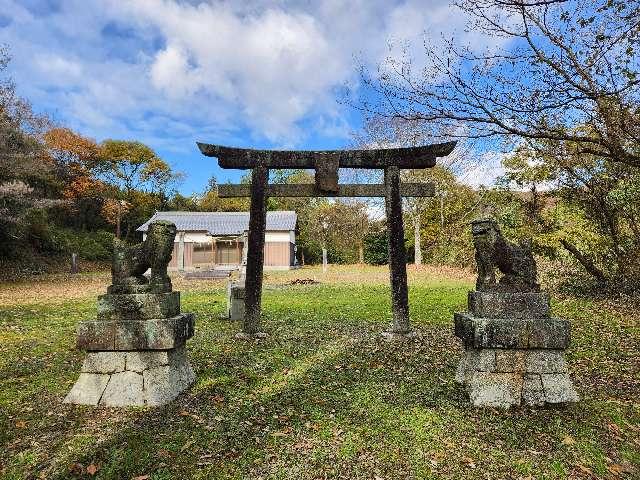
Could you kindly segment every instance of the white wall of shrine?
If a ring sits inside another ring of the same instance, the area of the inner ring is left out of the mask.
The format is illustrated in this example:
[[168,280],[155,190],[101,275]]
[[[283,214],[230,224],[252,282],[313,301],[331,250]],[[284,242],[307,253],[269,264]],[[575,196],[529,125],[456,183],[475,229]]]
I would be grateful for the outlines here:
[[[286,242],[295,243],[295,231],[265,231],[265,242]],[[184,243],[203,243],[211,241],[211,235],[203,232],[184,232]],[[181,231],[177,233],[175,240],[175,243],[179,243]],[[143,235],[143,240],[146,239],[146,232]]]
[[286,242],[295,243],[295,234],[293,231],[289,232],[277,231],[266,231],[265,234],[265,242]]

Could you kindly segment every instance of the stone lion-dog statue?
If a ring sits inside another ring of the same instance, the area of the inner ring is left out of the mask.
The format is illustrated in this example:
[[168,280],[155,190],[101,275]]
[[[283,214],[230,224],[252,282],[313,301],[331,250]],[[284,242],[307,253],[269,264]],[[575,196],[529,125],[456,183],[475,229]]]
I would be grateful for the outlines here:
[[[114,242],[112,268],[112,284],[108,289],[108,293],[114,294],[131,293],[157,293],[172,292],[171,280],[167,274],[167,267],[172,257],[175,236],[177,231],[176,227],[172,222],[164,221],[155,221],[149,225],[146,238],[143,242],[135,245],[130,245],[116,238]],[[150,279],[145,278],[144,273],[151,268]]]
[[[518,245],[508,241],[503,236],[496,221],[492,219],[480,219],[472,221],[472,230],[478,274],[476,285],[476,291],[495,292],[540,292],[540,287],[537,281],[537,267],[531,249],[530,242]],[[497,281],[496,274],[496,268],[503,275]]]

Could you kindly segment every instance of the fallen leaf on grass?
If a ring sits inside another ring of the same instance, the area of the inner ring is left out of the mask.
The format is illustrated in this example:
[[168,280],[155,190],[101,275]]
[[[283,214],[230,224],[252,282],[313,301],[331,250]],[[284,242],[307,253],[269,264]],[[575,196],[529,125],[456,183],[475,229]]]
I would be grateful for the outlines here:
[[578,469],[582,471],[582,472],[590,475],[594,475],[593,474],[592,470],[587,467],[583,465],[579,464],[578,466],[577,464]]
[[607,470],[613,474],[617,476],[624,472],[625,470],[623,466],[619,464],[612,464],[608,466],[607,465]]
[[292,432],[292,428],[290,427],[286,427],[286,428],[280,431],[275,432],[271,434],[271,436],[276,437],[282,437],[287,435],[291,433]]
[[567,436],[562,440],[562,444],[565,445],[575,445],[576,443],[575,439],[574,438],[570,436]]
[[464,463],[469,467],[473,469],[476,468],[476,465],[473,459],[469,457],[464,457],[463,460]]
[[151,477],[148,475],[140,475],[142,476],[137,476],[132,478],[132,480],[147,480]]
[[173,453],[165,449],[159,449],[157,453],[158,456],[164,458],[171,458],[173,457]]
[[20,420],[18,422],[17,420],[15,424],[16,428],[26,428],[27,424],[26,421]]
[[195,440],[191,440],[186,443],[185,443],[181,449],[181,452],[183,452],[189,448],[193,445],[195,444]]
[[91,476],[93,476],[97,473],[100,468],[100,467],[92,463],[86,468],[87,473]]

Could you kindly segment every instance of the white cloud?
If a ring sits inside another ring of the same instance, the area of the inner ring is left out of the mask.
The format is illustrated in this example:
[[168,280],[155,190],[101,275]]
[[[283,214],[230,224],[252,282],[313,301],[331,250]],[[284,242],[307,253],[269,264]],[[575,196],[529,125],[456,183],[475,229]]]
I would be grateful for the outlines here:
[[130,16],[140,24],[150,24],[159,30],[167,46],[157,53],[151,64],[151,77],[154,86],[172,99],[184,99],[197,95],[206,97],[208,101],[225,103],[238,112],[242,119],[255,131],[273,141],[278,141],[297,134],[296,123],[310,114],[331,115],[335,113],[331,89],[352,74],[350,61],[345,53],[336,51],[335,41],[327,37],[319,20],[309,14],[293,10],[288,12],[275,7],[258,10],[248,7],[246,11],[234,10],[226,3],[188,5],[169,1],[149,0],[123,4],[119,7],[124,15]]
[[388,56],[387,41],[396,46],[390,53],[398,56],[405,45],[419,59],[425,30],[437,40],[441,34],[475,35],[463,32],[464,18],[459,14],[453,15],[447,1],[325,0],[314,2],[297,2],[284,0],[231,2],[217,1],[191,3],[177,0],[65,0],[56,10],[43,14],[25,7],[17,0],[1,0],[10,24],[0,30],[0,42],[9,42],[14,52],[13,71],[23,94],[73,127],[98,138],[110,137],[139,138],[157,148],[193,148],[193,139],[260,144],[265,141],[288,146],[301,146],[311,133],[344,140],[346,145],[351,129],[345,118],[345,107],[336,103],[336,90],[346,84],[358,85],[354,56],[373,68]]
[[502,161],[506,154],[495,151],[490,151],[479,154],[478,161],[459,175],[459,180],[464,183],[474,188],[494,186],[497,179],[505,173],[505,169],[502,165]]

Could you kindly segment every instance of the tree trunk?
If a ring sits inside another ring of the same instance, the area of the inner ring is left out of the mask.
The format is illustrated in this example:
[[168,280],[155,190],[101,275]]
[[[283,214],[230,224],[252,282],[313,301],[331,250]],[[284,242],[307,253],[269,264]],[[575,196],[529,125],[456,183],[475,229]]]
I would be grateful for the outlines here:
[[72,253],[71,256],[71,265],[70,272],[71,274],[75,274],[79,273],[78,257],[78,253]]
[[606,283],[606,277],[604,273],[594,264],[592,260],[588,258],[579,251],[574,245],[563,239],[560,241],[564,248],[572,254],[583,266],[588,273],[601,283]]
[[359,242],[358,251],[359,264],[363,264],[364,262],[364,251],[363,242],[362,240]]
[[120,205],[118,204],[117,216],[116,221],[116,238],[120,239],[121,237],[121,226],[120,209]]
[[422,265],[421,239],[420,230],[420,217],[417,213],[414,220],[414,262],[416,266]]

